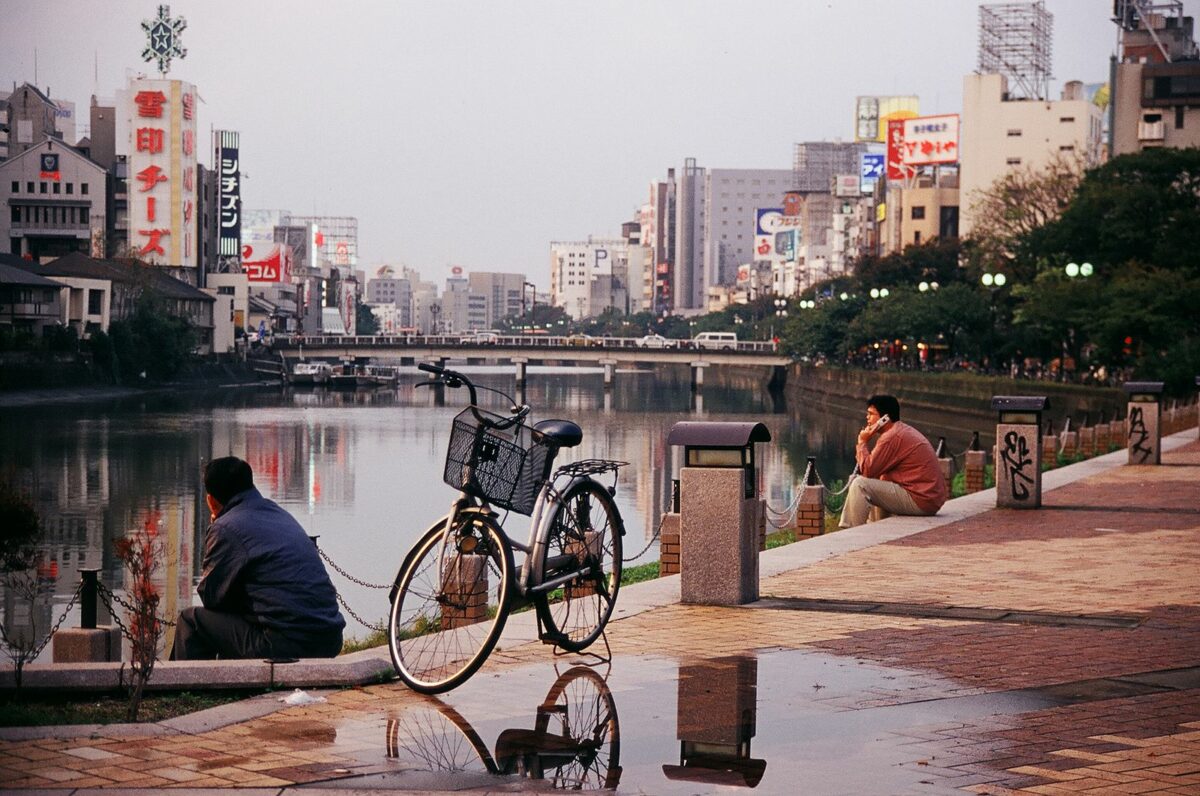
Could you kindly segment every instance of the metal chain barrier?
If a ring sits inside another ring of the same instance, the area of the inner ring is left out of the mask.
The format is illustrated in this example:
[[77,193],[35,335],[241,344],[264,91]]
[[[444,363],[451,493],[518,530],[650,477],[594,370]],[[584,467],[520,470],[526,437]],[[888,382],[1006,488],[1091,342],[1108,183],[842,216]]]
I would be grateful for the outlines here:
[[364,581],[351,575],[345,570],[338,565],[318,546],[317,548],[321,558],[337,572],[352,583],[367,588],[381,590],[391,588],[393,584],[375,584]]
[[[27,660],[32,661],[37,659],[66,619],[79,596],[82,588],[82,583],[79,584],[70,598],[61,615],[49,630],[46,636],[36,646],[31,649]],[[15,645],[10,641],[2,626],[0,626],[0,634],[8,647],[16,649]]]
[[641,551],[630,557],[622,557],[622,563],[633,561],[641,557],[658,539],[666,516],[669,512],[664,509],[660,522],[652,537]]
[[365,620],[351,608],[341,594],[335,592],[338,601],[344,610],[357,621],[366,628],[374,632],[384,633],[386,629],[386,625],[382,623],[376,624],[370,623]]

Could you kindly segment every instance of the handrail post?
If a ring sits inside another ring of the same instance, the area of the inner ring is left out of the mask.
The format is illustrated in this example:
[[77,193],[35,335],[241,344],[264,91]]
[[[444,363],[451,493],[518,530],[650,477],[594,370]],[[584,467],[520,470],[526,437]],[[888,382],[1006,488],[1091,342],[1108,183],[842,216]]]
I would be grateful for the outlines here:
[[81,569],[80,609],[81,613],[80,627],[84,629],[97,629],[98,569]]

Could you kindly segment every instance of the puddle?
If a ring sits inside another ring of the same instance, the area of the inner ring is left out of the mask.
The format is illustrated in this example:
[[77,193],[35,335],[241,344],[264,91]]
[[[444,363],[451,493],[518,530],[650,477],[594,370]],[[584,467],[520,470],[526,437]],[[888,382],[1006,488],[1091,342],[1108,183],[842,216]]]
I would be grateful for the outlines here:
[[338,736],[373,773],[324,784],[329,788],[450,789],[616,789],[622,793],[691,794],[729,788],[767,793],[955,793],[944,777],[931,775],[929,765],[936,765],[937,744],[920,742],[904,732],[927,725],[986,720],[990,716],[1036,710],[1064,703],[1063,695],[1026,691],[983,694],[963,693],[959,684],[930,675],[818,652],[783,650],[682,663],[655,657],[618,657],[611,667],[533,665],[480,676],[443,698],[425,698],[401,692],[376,720],[339,728]]

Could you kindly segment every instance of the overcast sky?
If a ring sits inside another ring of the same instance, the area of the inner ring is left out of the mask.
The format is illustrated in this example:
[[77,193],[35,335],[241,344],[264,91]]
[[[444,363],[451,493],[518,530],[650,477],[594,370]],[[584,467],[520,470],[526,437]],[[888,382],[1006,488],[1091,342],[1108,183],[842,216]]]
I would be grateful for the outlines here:
[[[194,83],[203,100],[198,127],[241,131],[245,207],[359,218],[360,266],[408,264],[440,282],[452,264],[471,270],[517,271],[548,287],[549,241],[615,235],[648,195],[648,183],[693,156],[702,167],[790,169],[795,141],[852,140],[854,100],[858,94],[918,94],[923,114],[960,112],[962,79],[977,63],[978,5],[970,0],[727,0],[598,0],[363,2],[173,0],[170,13],[188,20],[182,39],[188,53],[168,75]],[[84,124],[91,94],[112,98],[131,73],[157,74],[140,56],[146,41],[140,23],[156,14],[155,2],[80,0],[4,0],[0,7],[0,80],[5,87],[36,79],[40,88],[75,104]],[[1052,97],[1067,79],[1105,82],[1116,39],[1109,0],[1046,0],[1054,19]],[[1185,9],[1195,15],[1200,0],[1186,0]]]

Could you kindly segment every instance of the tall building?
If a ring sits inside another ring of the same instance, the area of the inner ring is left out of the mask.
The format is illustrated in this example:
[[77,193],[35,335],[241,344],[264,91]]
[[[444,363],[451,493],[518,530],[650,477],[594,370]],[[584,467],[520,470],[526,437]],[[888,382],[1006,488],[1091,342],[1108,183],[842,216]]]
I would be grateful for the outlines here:
[[960,199],[959,232],[966,237],[970,232],[974,221],[972,207],[980,192],[986,190],[999,178],[1012,169],[1030,167],[1038,169],[1057,156],[1080,157],[1091,167],[1101,159],[1101,112],[1099,106],[1084,99],[1081,82],[1067,82],[1061,100],[1010,99],[1006,76],[999,74],[971,74],[964,78],[962,126],[960,149]]
[[0,215],[0,251],[29,256],[34,259],[58,257],[74,252],[100,257],[104,256],[105,204],[106,173],[103,168],[57,138],[42,138],[38,143],[0,163],[0,201],[6,208]]
[[1149,147],[1200,147],[1200,57],[1194,37],[1194,18],[1183,16],[1181,2],[1156,3],[1152,9],[1144,10],[1146,4],[1127,0],[1117,0],[1115,20],[1121,30],[1120,60],[1114,66],[1114,77],[1110,98],[1112,112],[1110,132],[1111,154],[1116,155],[1138,152]]
[[657,315],[669,312],[674,306],[674,274],[676,254],[676,184],[675,169],[670,168],[665,181],[650,183],[649,202],[643,208],[641,217],[642,223],[641,244],[648,249],[649,263],[652,269],[651,285],[646,307]]
[[777,206],[780,196],[793,185],[793,171],[788,169],[707,169],[699,167],[694,158],[687,158],[676,186],[676,239],[674,271],[674,309],[703,310],[708,287],[735,284],[739,266],[754,261],[755,217],[757,208]]
[[468,288],[471,293],[484,296],[488,298],[487,316],[484,328],[494,328],[501,319],[519,316],[525,311],[525,287],[527,283],[525,274],[489,272],[472,272],[468,276]]

